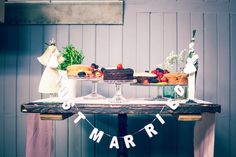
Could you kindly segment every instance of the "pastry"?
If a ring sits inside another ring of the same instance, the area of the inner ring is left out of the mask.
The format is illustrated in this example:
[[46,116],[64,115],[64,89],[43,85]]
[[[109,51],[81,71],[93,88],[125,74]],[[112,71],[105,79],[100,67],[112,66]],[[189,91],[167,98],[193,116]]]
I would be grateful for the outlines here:
[[92,68],[88,66],[80,64],[74,64],[76,65],[72,65],[68,66],[66,70],[67,70],[67,75],[70,76],[75,76],[73,77],[79,76],[77,75],[81,72],[83,72],[87,74],[91,74],[92,72]]
[[168,83],[171,84],[187,84],[188,82],[187,76],[186,74],[181,72],[176,72],[178,73],[168,73],[163,75],[168,79]]

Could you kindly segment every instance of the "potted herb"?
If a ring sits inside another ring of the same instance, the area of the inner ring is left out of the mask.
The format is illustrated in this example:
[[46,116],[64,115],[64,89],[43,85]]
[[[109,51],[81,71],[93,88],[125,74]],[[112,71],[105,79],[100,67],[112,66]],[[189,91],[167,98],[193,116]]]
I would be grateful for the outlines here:
[[59,70],[65,71],[68,66],[75,64],[81,64],[83,62],[84,56],[81,49],[79,52],[72,44],[67,45],[69,46],[64,47],[63,51],[61,52],[64,59],[64,61],[60,64],[58,68],[59,68]]
[[77,86],[78,81],[71,79],[67,79],[67,75],[66,70],[68,66],[75,64],[80,64],[83,62],[84,56],[81,49],[79,52],[72,44],[67,45],[69,46],[64,47],[62,53],[61,51],[62,58],[63,56],[63,60],[61,63],[58,67],[60,76],[61,76],[61,81],[60,79],[61,84],[61,88],[67,89],[66,92],[67,90],[66,94],[62,92],[64,91],[62,90],[58,93],[59,97],[68,98],[74,98],[78,95],[76,95],[78,89]]

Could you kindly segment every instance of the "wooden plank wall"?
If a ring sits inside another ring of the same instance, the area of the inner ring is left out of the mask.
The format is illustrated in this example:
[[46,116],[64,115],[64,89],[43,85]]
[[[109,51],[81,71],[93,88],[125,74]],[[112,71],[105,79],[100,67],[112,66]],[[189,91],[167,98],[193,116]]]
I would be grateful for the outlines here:
[[[236,106],[236,85],[235,81],[236,75],[235,67],[236,51],[236,0],[220,0],[210,1],[196,0],[180,0],[176,1],[168,0],[153,1],[133,0],[127,0],[125,6],[124,25],[66,25],[0,26],[0,108],[0,156],[4,157],[25,156],[25,150],[27,115],[20,112],[20,104],[26,102],[37,99],[42,97],[37,91],[43,68],[36,59],[43,51],[45,47],[44,43],[48,42],[51,38],[55,38],[59,49],[71,42],[84,52],[85,56],[84,64],[88,65],[95,62],[103,66],[114,66],[119,63],[123,63],[127,67],[142,71],[155,68],[157,64],[162,63],[165,57],[173,50],[177,52],[188,47],[192,29],[197,29],[196,44],[196,50],[200,57],[200,65],[197,80],[197,97],[203,99],[217,103],[222,104],[222,113],[217,115],[215,147],[215,157],[236,156],[236,138],[234,134],[236,130]],[[170,117],[165,117],[166,123],[163,127],[158,125],[158,136],[149,140],[145,134],[139,134],[135,136],[137,147],[129,151],[131,157],[152,157],[156,156],[177,157],[193,156],[192,135],[194,123],[181,123]],[[53,123],[54,129],[54,157],[88,157],[99,156],[108,157],[115,156],[116,151],[108,149],[110,138],[104,139],[101,144],[96,144],[87,138],[92,129],[85,121],[74,126],[73,117],[68,120]],[[87,115],[88,119],[100,129],[115,136],[117,125],[116,115]],[[132,87],[125,84],[123,91],[127,98],[156,96],[156,88]],[[147,116],[129,116],[128,123],[128,128],[131,133],[142,127],[153,119],[153,115]],[[91,84],[87,82],[78,82],[78,96],[88,94],[91,89]],[[98,91],[103,95],[111,97],[114,93],[114,86],[101,84]]]

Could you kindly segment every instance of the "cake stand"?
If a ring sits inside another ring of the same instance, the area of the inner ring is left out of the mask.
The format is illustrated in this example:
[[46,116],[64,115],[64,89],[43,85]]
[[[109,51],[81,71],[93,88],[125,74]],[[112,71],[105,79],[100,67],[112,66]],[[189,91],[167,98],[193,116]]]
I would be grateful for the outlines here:
[[115,94],[109,101],[113,103],[123,103],[128,101],[122,94],[122,85],[125,84],[130,83],[134,83],[137,81],[135,80],[104,80],[104,82],[111,84],[115,84],[116,93]]
[[82,81],[90,81],[92,84],[92,92],[89,94],[85,96],[82,97],[85,99],[104,99],[105,97],[99,94],[98,94],[97,90],[98,84],[102,79],[103,78],[91,78],[75,77],[69,77],[70,79],[74,79]]
[[[165,95],[164,88],[167,87],[173,88],[174,87],[177,85],[179,85],[183,87],[183,88],[187,88],[187,85],[185,84],[166,84],[154,83],[146,84],[138,83],[134,83],[130,85],[138,86],[157,87],[157,91],[158,93],[156,97],[147,99],[145,100],[158,101],[165,101],[169,99],[170,98],[171,98],[172,93],[170,94],[168,95],[170,96]],[[183,98],[177,95],[177,94],[173,94],[174,95],[173,99],[180,99]]]

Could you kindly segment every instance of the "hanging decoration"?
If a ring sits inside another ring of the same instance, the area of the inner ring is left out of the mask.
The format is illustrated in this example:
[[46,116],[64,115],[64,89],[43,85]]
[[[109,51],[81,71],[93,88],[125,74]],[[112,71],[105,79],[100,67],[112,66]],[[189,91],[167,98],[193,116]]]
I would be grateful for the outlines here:
[[[118,138],[119,139],[123,139],[125,145],[127,149],[131,148],[136,146],[134,138],[134,134],[135,135],[143,131],[145,131],[148,137],[151,138],[152,138],[158,134],[158,133],[154,125],[154,122],[158,120],[162,126],[163,125],[165,124],[165,120],[161,117],[161,114],[164,108],[164,106],[163,106],[160,112],[156,114],[154,119],[148,124],[142,128],[134,132],[134,133],[123,136],[114,136],[107,133],[95,127],[86,117],[82,112],[80,112],[78,108],[78,114],[74,121],[75,124],[79,123],[81,120],[85,120],[93,129],[89,136],[89,139],[93,140],[94,142],[98,143],[102,140],[103,136],[107,136],[111,138],[110,144],[109,147],[111,149],[116,148],[114,149],[119,149],[120,147]],[[172,100],[173,99],[168,99],[165,104],[173,110],[175,110],[177,109],[179,105],[178,101]],[[72,107],[76,107],[76,102],[75,102],[68,100],[62,104],[62,108],[65,110],[69,110]],[[174,88],[175,93],[179,95],[179,96],[183,96],[184,94],[184,88],[178,85]]]

